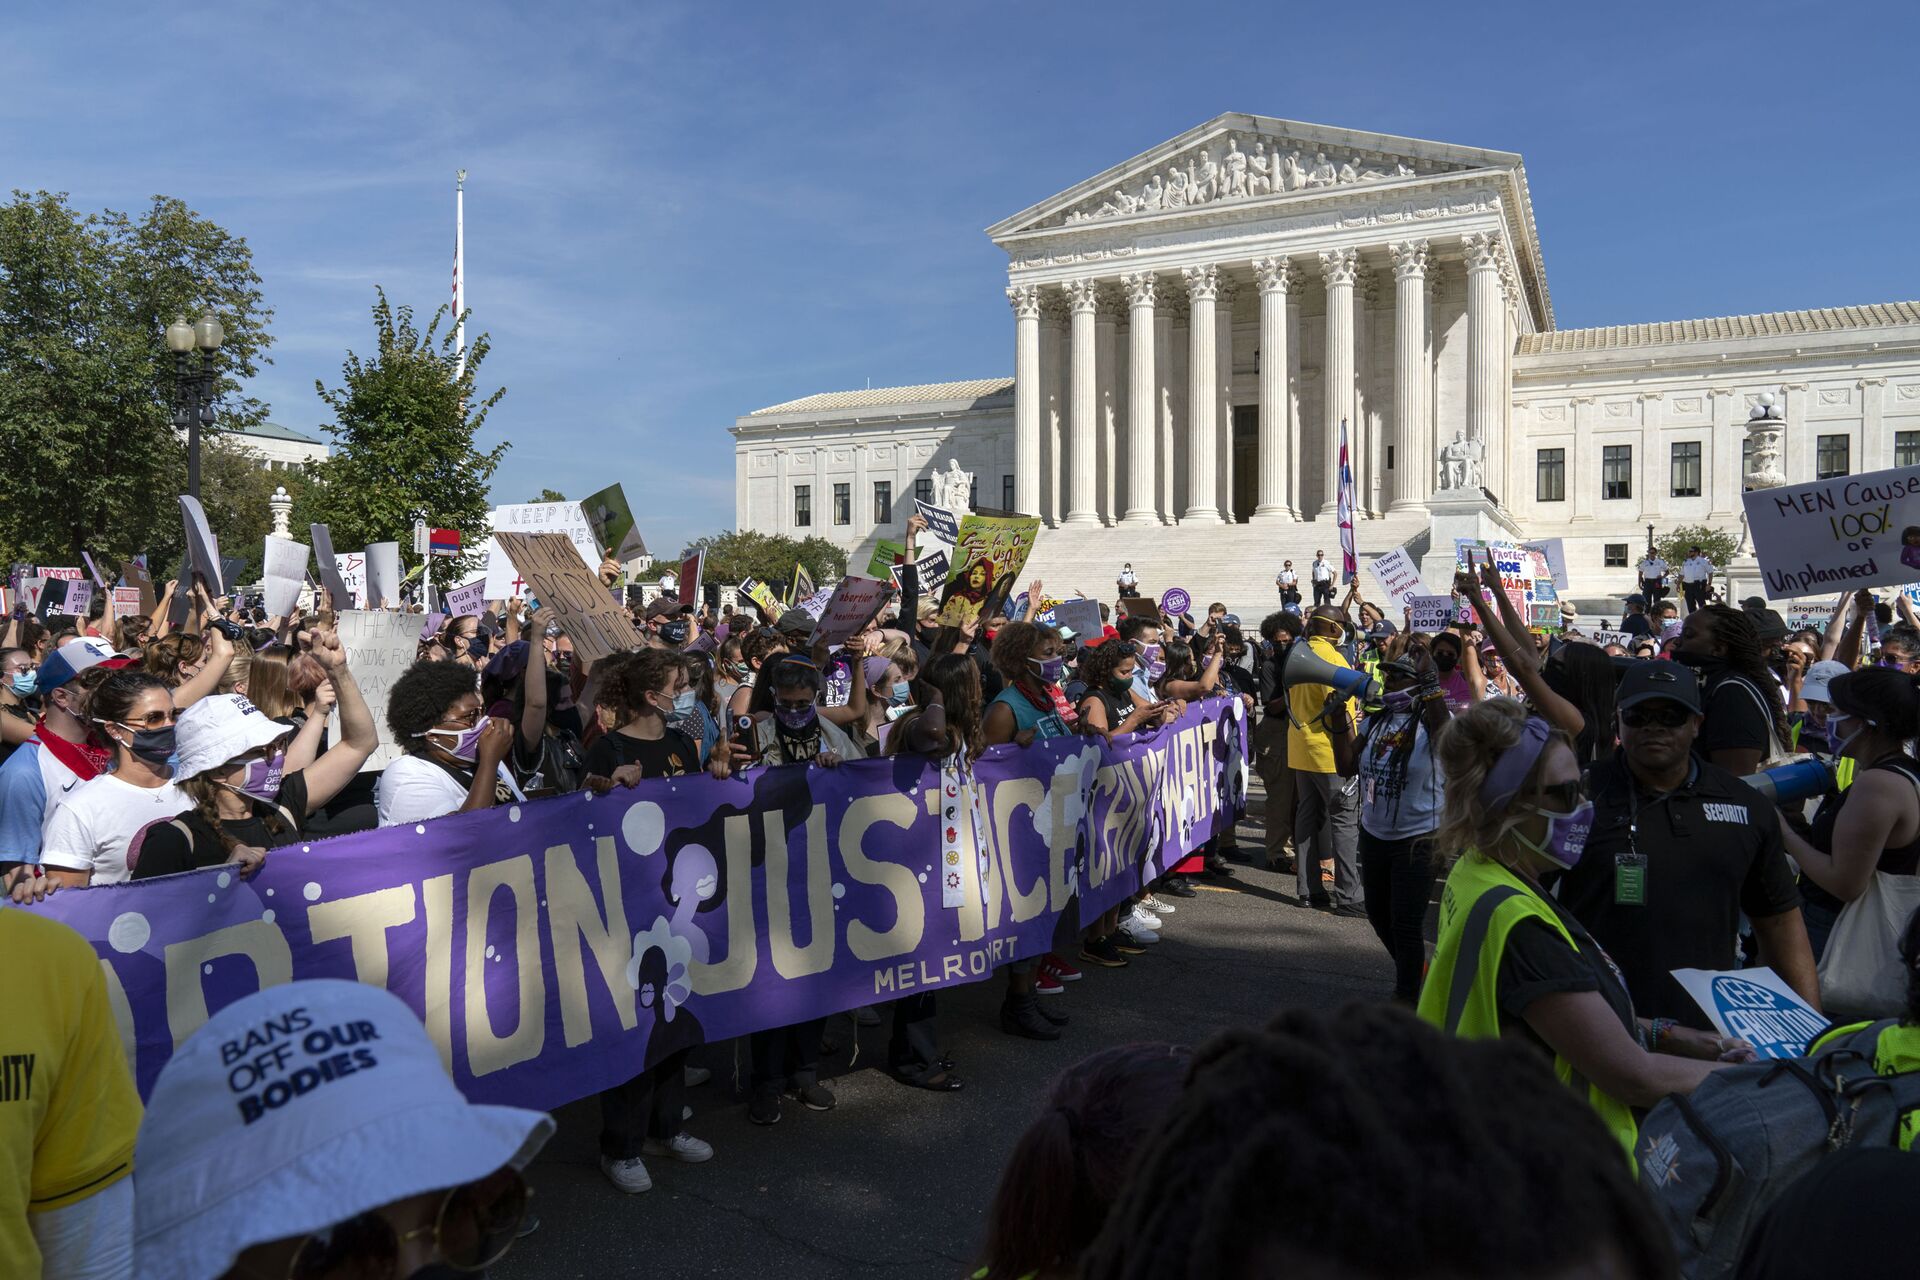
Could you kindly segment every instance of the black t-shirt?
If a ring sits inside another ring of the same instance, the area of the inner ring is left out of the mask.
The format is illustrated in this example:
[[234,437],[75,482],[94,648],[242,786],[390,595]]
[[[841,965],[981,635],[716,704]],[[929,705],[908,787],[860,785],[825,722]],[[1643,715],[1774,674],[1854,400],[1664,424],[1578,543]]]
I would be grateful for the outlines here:
[[1620,971],[1605,951],[1570,914],[1550,898],[1544,900],[1577,943],[1578,951],[1544,922],[1532,918],[1516,924],[1508,934],[1496,980],[1495,998],[1501,1012],[1503,1031],[1517,1029],[1551,1058],[1553,1050],[1524,1020],[1525,1010],[1535,1001],[1548,995],[1599,991],[1629,1033],[1635,1033],[1635,1009]]
[[[171,821],[152,825],[141,840],[139,859],[130,878],[143,879],[227,863],[231,857],[220,836],[196,809],[188,809]],[[236,844],[271,850],[302,839],[301,825],[307,817],[308,795],[303,770],[284,775],[277,807],[250,797],[251,813],[247,818],[222,822],[222,829]],[[287,825],[287,815],[292,814],[295,824]],[[282,829],[275,831],[269,820]]]
[[[1595,825],[1579,864],[1559,877],[1556,896],[1620,965],[1636,1009],[1642,1016],[1672,1018],[1690,1027],[1712,1029],[1701,1010],[1670,973],[1679,968],[1730,970],[1740,966],[1736,947],[1740,913],[1757,919],[1783,914],[1801,905],[1772,803],[1730,773],[1696,760],[1688,782],[1662,797],[1634,785],[1622,755],[1618,752],[1588,770],[1589,789],[1595,803]],[[1618,867],[1636,852],[1645,858],[1643,905],[1616,902]]]
[[669,728],[660,739],[643,739],[615,732],[602,734],[586,751],[586,768],[589,775],[611,778],[616,768],[634,764],[640,765],[643,778],[675,777],[697,771],[700,767],[697,748],[687,736]]
[[1637,637],[1651,634],[1653,630],[1651,619],[1644,613],[1630,613],[1624,616],[1619,629],[1632,636]]
[[[1811,827],[1810,842],[1823,852],[1832,853],[1834,829],[1841,811],[1854,791],[1850,787],[1826,799],[1817,812]],[[1902,875],[1920,874],[1920,838],[1904,846],[1884,848],[1876,865],[1876,871]],[[1860,768],[1856,774],[1870,770],[1882,770],[1897,773],[1910,784],[1920,777],[1920,762],[1908,756],[1892,756]],[[1809,877],[1803,877],[1800,888],[1806,900],[1837,914],[1845,905],[1839,898],[1822,888]]]
[[1704,690],[1703,704],[1705,715],[1694,749],[1704,758],[1722,749],[1758,750],[1764,758],[1773,753],[1773,723],[1766,700],[1774,691],[1758,687],[1750,679],[1722,673],[1709,679]]

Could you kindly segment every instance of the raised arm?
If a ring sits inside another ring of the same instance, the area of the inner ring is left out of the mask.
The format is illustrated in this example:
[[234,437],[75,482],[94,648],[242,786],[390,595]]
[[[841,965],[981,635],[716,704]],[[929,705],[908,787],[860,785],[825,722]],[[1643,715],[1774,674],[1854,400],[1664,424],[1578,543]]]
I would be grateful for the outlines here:
[[544,737],[548,716],[548,688],[544,642],[546,627],[552,619],[551,611],[544,605],[531,617],[528,657],[523,683],[524,695],[522,716],[518,727],[521,749],[530,754]]
[[[378,735],[370,709],[349,667],[344,649],[333,630],[315,631],[309,652],[327,672],[334,689],[341,730],[340,740],[306,770],[309,812],[314,812],[333,799],[353,778],[378,746]],[[491,770],[487,784],[491,793]]]
[[230,640],[219,630],[211,629],[204,633],[205,651],[201,672],[174,690],[173,701],[176,710],[181,710],[216,692],[235,655],[235,650]]

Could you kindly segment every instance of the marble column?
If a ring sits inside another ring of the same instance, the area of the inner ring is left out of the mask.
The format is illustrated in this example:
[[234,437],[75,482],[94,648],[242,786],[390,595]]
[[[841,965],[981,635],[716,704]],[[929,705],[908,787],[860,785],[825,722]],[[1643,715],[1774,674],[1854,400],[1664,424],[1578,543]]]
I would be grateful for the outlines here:
[[1197,524],[1218,524],[1220,518],[1215,496],[1217,381],[1216,330],[1213,313],[1219,285],[1217,267],[1208,266],[1185,268],[1192,310],[1189,321],[1189,360],[1187,506],[1182,521]]
[[1480,444],[1483,473],[1498,471],[1497,454],[1507,446],[1500,430],[1509,393],[1503,376],[1507,344],[1507,310],[1500,278],[1500,260],[1505,251],[1501,232],[1468,234],[1464,240],[1467,268],[1468,353],[1466,437]]
[[1223,275],[1218,282],[1215,305],[1216,399],[1216,478],[1218,505],[1223,520],[1230,524],[1236,522],[1234,503],[1233,355],[1233,312],[1237,286]]
[[1068,414],[1070,350],[1069,335],[1070,319],[1063,299],[1049,291],[1042,299],[1042,355],[1043,381],[1041,494],[1045,517],[1050,527],[1056,527],[1063,521],[1066,508],[1063,497],[1068,429]]
[[1155,424],[1161,400],[1156,372],[1156,351],[1157,329],[1154,311],[1156,280],[1150,272],[1123,277],[1129,304],[1129,383],[1127,437],[1127,493],[1123,522],[1132,526],[1157,523],[1154,489],[1155,461]]
[[1258,482],[1257,503],[1252,515],[1253,522],[1271,522],[1296,518],[1289,501],[1289,415],[1291,392],[1288,355],[1288,296],[1297,286],[1298,274],[1284,256],[1260,259],[1253,264],[1260,293]]
[[1041,512],[1040,499],[1041,452],[1040,447],[1040,322],[1039,289],[1032,285],[1022,285],[1006,290],[1016,318],[1015,395],[1015,481],[1014,504],[1018,512],[1036,515]]
[[1095,506],[1097,410],[1096,385],[1096,292],[1094,280],[1086,277],[1063,285],[1071,310],[1071,373],[1068,508],[1065,524],[1090,524],[1099,521]]
[[1303,407],[1302,312],[1300,294],[1305,277],[1296,269],[1286,299],[1286,354],[1287,384],[1284,398],[1287,459],[1287,500],[1289,516],[1295,520],[1303,519],[1306,506],[1303,496],[1303,438],[1305,434],[1305,416]]
[[1173,364],[1173,316],[1168,308],[1160,307],[1154,310],[1152,343],[1153,365],[1152,454],[1154,465],[1152,490],[1157,521],[1171,524],[1178,516],[1174,496],[1174,463],[1173,450],[1177,425],[1175,414],[1176,387]]
[[1359,264],[1358,249],[1324,251],[1318,254],[1326,290],[1326,350],[1324,367],[1325,499],[1318,515],[1331,521],[1337,513],[1341,424],[1346,422],[1351,456],[1355,405],[1354,284]]
[[1423,510],[1426,498],[1419,426],[1425,415],[1425,393],[1431,376],[1427,364],[1426,313],[1426,276],[1429,254],[1429,244],[1424,238],[1391,246],[1396,286],[1393,443],[1394,461],[1388,511]]
[[1116,301],[1109,290],[1103,287],[1097,300],[1095,322],[1097,421],[1096,510],[1103,525],[1117,522],[1121,464],[1118,422],[1119,406],[1118,310]]

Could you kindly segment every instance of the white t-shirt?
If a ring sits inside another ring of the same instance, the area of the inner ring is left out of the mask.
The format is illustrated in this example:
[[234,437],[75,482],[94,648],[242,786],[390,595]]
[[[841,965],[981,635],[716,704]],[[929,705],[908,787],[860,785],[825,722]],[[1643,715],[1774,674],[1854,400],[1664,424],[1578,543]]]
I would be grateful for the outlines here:
[[376,786],[377,823],[380,827],[419,822],[457,812],[466,801],[469,790],[442,768],[420,757],[404,755],[391,761],[385,768]]
[[1712,565],[1710,559],[1703,555],[1689,558],[1682,563],[1682,579],[1686,582],[1697,582],[1706,581],[1712,574]]
[[1312,565],[1312,577],[1315,582],[1331,581],[1333,572],[1329,563],[1317,558]]
[[41,859],[46,866],[89,872],[91,885],[124,883],[130,879],[129,854],[147,825],[168,820],[193,807],[194,801],[172,781],[156,789],[137,786],[106,773],[78,786],[47,818]]
[[1648,580],[1663,577],[1668,567],[1667,563],[1662,559],[1651,556],[1643,559],[1639,564],[1638,572],[1641,579]]
[[1287,587],[1297,586],[1297,573],[1289,567],[1280,571],[1275,580],[1280,586]]

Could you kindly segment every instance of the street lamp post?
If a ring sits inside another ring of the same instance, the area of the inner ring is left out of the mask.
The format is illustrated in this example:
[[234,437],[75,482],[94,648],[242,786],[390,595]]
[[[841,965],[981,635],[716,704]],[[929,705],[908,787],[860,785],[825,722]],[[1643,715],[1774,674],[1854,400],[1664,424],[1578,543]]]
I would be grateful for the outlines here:
[[[211,427],[215,418],[214,403],[217,396],[216,357],[225,337],[223,326],[210,310],[192,324],[180,315],[165,331],[165,342],[175,361],[173,424],[176,429],[186,431],[188,439],[188,491],[197,501],[200,495],[200,440],[202,427]],[[189,357],[196,348],[201,353],[198,370],[190,368]]]

